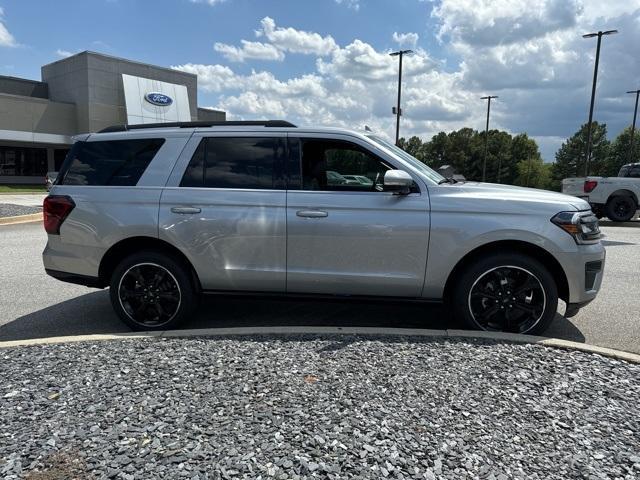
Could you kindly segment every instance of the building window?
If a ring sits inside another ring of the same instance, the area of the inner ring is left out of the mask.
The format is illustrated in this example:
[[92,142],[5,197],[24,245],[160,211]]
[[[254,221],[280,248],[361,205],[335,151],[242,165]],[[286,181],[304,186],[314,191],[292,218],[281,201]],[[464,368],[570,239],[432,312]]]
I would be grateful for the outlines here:
[[43,177],[47,172],[47,150],[44,148],[35,148],[7,146],[0,146],[0,175],[5,176],[24,176]]

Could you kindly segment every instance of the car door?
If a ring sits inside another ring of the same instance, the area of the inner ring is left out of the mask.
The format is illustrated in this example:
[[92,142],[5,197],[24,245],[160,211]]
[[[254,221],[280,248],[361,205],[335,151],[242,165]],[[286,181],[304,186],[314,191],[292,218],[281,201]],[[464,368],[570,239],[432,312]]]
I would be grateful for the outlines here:
[[191,260],[204,290],[265,291],[284,292],[286,277],[286,196],[283,172],[286,152],[286,134],[237,133],[196,133],[191,139],[177,164],[161,197],[159,219],[159,237],[178,247]]
[[[290,134],[289,184],[287,192],[287,291],[302,293],[420,297],[424,281],[429,237],[429,203],[425,185],[413,174],[416,185],[409,195],[397,195],[379,190],[385,170],[396,168],[393,162],[374,147],[355,137],[336,135],[330,136]],[[342,181],[345,175],[360,175],[370,180],[361,183]]]

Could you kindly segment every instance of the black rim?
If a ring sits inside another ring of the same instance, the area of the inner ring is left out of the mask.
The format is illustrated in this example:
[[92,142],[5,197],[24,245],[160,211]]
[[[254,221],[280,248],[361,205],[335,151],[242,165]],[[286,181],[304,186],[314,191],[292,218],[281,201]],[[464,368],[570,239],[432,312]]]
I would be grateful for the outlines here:
[[541,283],[535,275],[521,267],[511,266],[502,266],[491,269],[480,276],[473,285],[469,294],[468,304],[471,315],[475,323],[483,330],[502,331],[520,333],[524,333],[532,329],[541,319],[546,306],[546,295]]
[[119,300],[122,307],[131,320],[146,327],[156,327],[168,323],[175,315],[180,307],[181,299],[181,293],[176,279],[167,269],[159,265],[151,263],[144,263],[131,266],[121,278],[118,291]]
[[620,199],[615,201],[614,206],[614,211],[617,216],[621,218],[628,216],[631,210],[631,206],[629,201],[625,199]]

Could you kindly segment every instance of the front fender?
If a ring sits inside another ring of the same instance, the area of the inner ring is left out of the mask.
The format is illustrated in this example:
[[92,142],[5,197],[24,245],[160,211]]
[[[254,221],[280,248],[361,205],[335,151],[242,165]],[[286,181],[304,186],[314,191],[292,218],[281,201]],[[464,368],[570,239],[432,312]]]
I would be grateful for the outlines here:
[[524,242],[539,247],[558,259],[560,253],[577,252],[577,246],[571,236],[540,215],[514,214],[492,214],[439,212],[432,212],[432,223],[429,252],[422,297],[437,299],[442,298],[446,281],[456,265],[469,254],[480,247],[498,242],[509,241]]

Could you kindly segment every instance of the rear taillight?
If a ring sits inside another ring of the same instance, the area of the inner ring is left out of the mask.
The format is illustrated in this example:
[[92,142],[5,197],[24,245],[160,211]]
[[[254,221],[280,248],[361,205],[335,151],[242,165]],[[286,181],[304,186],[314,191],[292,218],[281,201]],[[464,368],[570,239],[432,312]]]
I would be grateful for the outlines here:
[[68,196],[50,195],[45,198],[43,205],[44,228],[48,234],[60,234],[60,227],[75,206],[74,201]]
[[584,183],[584,188],[583,186],[584,193],[589,193],[595,189],[595,188],[598,184],[598,182],[593,180],[586,180]]

